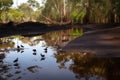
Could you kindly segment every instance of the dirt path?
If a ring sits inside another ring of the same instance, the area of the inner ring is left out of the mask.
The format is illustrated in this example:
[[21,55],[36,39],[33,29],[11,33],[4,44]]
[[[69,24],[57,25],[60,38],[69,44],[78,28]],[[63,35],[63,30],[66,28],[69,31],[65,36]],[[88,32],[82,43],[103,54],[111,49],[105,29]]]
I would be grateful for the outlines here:
[[97,55],[104,56],[119,57],[120,57],[120,27],[115,27],[117,28],[112,28],[108,29],[98,30],[85,33],[82,37],[79,37],[70,42],[65,46],[63,48],[64,51],[75,51],[77,50],[81,52],[89,53],[93,53]]

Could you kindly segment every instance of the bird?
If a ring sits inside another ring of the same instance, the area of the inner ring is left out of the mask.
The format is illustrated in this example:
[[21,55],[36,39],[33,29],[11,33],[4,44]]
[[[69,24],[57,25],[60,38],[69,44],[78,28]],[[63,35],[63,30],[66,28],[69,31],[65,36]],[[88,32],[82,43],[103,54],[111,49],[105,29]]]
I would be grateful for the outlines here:
[[47,53],[47,50],[45,50],[45,53]]
[[21,49],[20,46],[17,46],[17,50],[16,48],[17,52],[20,52]]
[[20,46],[18,44],[17,49],[20,49]]
[[21,45],[22,48],[25,48],[23,47],[25,46]]
[[34,52],[36,52],[36,49],[33,49]]
[[43,50],[47,51],[47,48],[49,47],[47,47]]
[[18,61],[18,58],[17,58],[13,61],[14,63]]
[[44,50],[45,50],[45,52],[46,54],[48,49],[46,48],[48,48],[47,46]]
[[40,53],[41,57],[45,57],[45,55],[41,54]]
[[17,49],[18,53],[20,50],[20,46],[18,44]]

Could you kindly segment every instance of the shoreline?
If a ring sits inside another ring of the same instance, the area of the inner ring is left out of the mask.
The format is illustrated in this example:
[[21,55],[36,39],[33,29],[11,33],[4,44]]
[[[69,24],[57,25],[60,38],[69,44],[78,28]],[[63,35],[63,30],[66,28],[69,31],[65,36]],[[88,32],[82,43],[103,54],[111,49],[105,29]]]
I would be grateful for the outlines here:
[[82,36],[81,37],[77,37],[77,38],[71,41],[66,45],[62,47],[62,50],[68,52],[73,52],[78,51],[82,53],[91,53],[96,55],[97,56],[103,56],[116,57],[120,57],[120,27],[116,27],[116,28],[107,29],[101,30],[93,31],[86,33]]

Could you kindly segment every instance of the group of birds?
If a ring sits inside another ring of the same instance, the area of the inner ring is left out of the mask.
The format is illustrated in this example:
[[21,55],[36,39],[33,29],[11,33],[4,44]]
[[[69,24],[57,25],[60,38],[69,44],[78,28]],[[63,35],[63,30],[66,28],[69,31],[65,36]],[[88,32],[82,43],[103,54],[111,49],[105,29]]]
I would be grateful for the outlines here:
[[22,54],[24,51],[23,52],[24,46],[23,45],[19,45],[21,46],[17,45],[17,52],[20,52],[20,50]]
[[22,45],[19,46],[18,44],[17,47],[18,49],[23,48],[25,47]]
[[[45,55],[41,53],[40,55],[41,57],[41,61],[44,60],[45,60]],[[33,49],[33,55],[36,55],[37,54],[37,50],[35,49]],[[46,54],[48,50],[47,48],[48,48],[47,46],[44,50]]]
[[[23,52],[24,46],[22,45],[17,45],[17,51],[20,52],[20,50],[22,54],[24,51]],[[41,53],[40,56],[41,56],[41,60],[45,60],[45,55]],[[33,51],[33,55],[37,55],[37,50],[35,49],[31,50]],[[48,51],[48,47],[45,47],[44,50],[45,53],[49,52]],[[13,62],[15,62],[19,59],[17,59]]]

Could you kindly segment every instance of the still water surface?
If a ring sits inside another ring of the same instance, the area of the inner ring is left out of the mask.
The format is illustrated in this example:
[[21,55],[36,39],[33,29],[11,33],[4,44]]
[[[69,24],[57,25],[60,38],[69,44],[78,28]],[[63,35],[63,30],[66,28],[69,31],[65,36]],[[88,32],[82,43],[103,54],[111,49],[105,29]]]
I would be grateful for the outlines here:
[[119,80],[120,72],[120,68],[119,70],[120,64],[119,66],[120,59],[118,58],[99,58],[101,57],[98,58],[91,54],[86,54],[75,51],[76,52],[62,52],[60,48],[60,47],[65,45],[66,44],[70,41],[81,35],[81,30],[77,31],[76,32],[73,28],[72,30],[68,30],[53,32],[47,33],[42,35],[32,36],[12,36],[8,37],[0,38],[0,80]]

